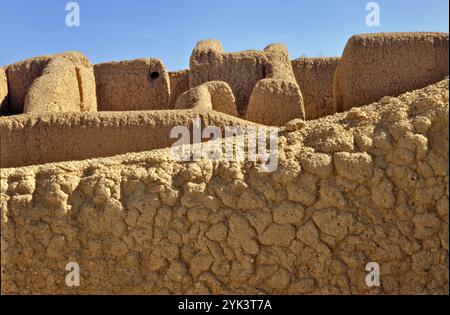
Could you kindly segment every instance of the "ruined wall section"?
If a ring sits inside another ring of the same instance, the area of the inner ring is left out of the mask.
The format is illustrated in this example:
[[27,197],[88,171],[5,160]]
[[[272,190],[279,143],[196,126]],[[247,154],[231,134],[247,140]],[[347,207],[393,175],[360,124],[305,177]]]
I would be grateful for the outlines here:
[[396,96],[402,93],[427,86],[440,80],[449,74],[449,33],[423,33],[417,32],[415,33],[394,33],[364,34],[356,35],[350,38],[344,50],[342,58],[336,70],[333,90],[335,110],[339,112],[347,110],[355,106],[365,105],[377,101],[385,95]]
[[305,119],[305,113],[302,94],[295,78],[291,64],[287,47],[282,44],[272,44],[264,48],[268,61],[265,65],[265,70],[266,76],[255,85],[249,100],[248,106],[245,112],[245,118],[251,121],[272,126],[280,126],[295,118]]
[[223,81],[230,85],[236,99],[238,110],[241,114],[245,112],[250,96],[256,83],[265,77],[265,64],[267,60],[266,54],[262,51],[250,50],[239,52],[225,53],[219,41],[215,40],[204,40],[199,42],[194,49],[190,58],[190,87],[192,88],[209,81]]
[[[398,98],[385,98],[379,103],[312,121],[293,120],[280,137],[280,165],[274,173],[260,173],[253,163],[203,161],[188,163],[177,163],[170,160],[166,150],[135,154],[112,158],[1,170],[1,237],[2,293],[127,294],[390,294],[449,294],[449,246],[448,93],[448,79],[425,89],[405,94]],[[369,288],[365,283],[365,265],[371,261],[380,264],[382,286]],[[77,262],[81,269],[80,287],[67,288],[65,284],[66,264],[70,261]]]
[[205,40],[199,42],[193,51],[190,60],[190,70],[189,79],[191,88],[210,81],[224,81],[231,87],[236,101],[238,113],[247,120],[262,124],[277,126],[282,125],[293,118],[304,118],[303,101],[300,90],[294,76],[287,48],[281,44],[273,44],[266,47],[263,51],[251,50],[229,53],[224,52],[219,41],[215,40]]
[[339,57],[329,57],[327,58],[299,58],[292,61],[292,65],[295,76],[303,97],[305,111],[305,115],[307,120],[315,119],[333,114],[335,112],[333,102],[333,80],[334,74],[340,59]]
[[213,110],[233,116],[238,116],[237,108],[232,90],[228,84],[223,81],[210,81],[200,85],[187,91],[180,95],[175,105],[175,109],[190,109]]
[[144,151],[167,147],[171,146],[177,139],[170,139],[170,132],[174,126],[192,127],[192,120],[199,117],[204,125],[215,125],[221,128],[237,125],[244,126],[253,124],[250,122],[209,110],[205,111],[188,110],[170,111],[159,111],[102,112],[94,113],[63,113],[40,115],[23,115],[0,118],[0,137],[1,141],[0,164],[2,168],[65,161],[112,156],[119,154]]
[[175,104],[179,96],[183,93],[189,90],[189,70],[180,70],[182,71],[170,72],[169,71],[170,87],[170,97],[169,108],[171,109],[175,107]]
[[29,59],[7,66],[6,71],[9,89],[9,107],[8,114],[12,115],[27,112],[56,112],[67,111],[88,112],[97,110],[97,100],[96,96],[94,75],[92,66],[88,60],[82,53],[76,52],[66,52],[59,54],[42,56]]
[[104,111],[121,111],[144,110],[169,109],[170,85],[170,81],[169,76],[165,67],[161,60],[153,58],[142,58],[133,60],[96,64],[94,68],[97,91],[99,110]]

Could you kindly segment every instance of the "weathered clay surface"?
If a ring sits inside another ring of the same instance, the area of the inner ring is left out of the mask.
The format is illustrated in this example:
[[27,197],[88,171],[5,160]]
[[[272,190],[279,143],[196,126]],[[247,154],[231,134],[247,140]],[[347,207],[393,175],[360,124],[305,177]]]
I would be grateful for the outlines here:
[[169,109],[170,82],[169,76],[164,65],[161,60],[152,58],[143,58],[139,59],[98,64],[94,66],[96,84],[99,110],[104,111],[125,111],[136,110]]
[[224,81],[231,87],[236,101],[238,113],[247,120],[268,125],[282,125],[292,119],[297,118],[304,118],[303,98],[294,76],[287,48],[281,44],[271,44],[262,51],[252,50],[230,53],[224,53],[219,40],[205,40],[199,42],[193,51],[190,60],[190,66],[189,79],[191,88],[210,81]]
[[49,112],[65,112],[69,111],[84,112],[97,111],[97,100],[96,96],[94,75],[92,66],[88,60],[82,53],[76,52],[67,52],[59,54],[43,56],[28,59],[18,63],[7,66],[6,71],[9,89],[9,110],[8,114],[20,114],[26,112],[36,112],[40,113]]
[[328,58],[299,58],[292,61],[292,67],[303,97],[305,112],[305,116],[308,120],[320,118],[334,113],[333,97],[332,93],[333,87],[333,81],[334,73],[339,62],[340,58],[336,57],[332,57]]
[[199,117],[204,125],[215,125],[221,128],[237,125],[244,126],[254,124],[247,121],[209,110],[181,110],[175,111],[167,110],[155,111],[102,112],[92,113],[59,113],[9,116],[0,118],[0,137],[1,141],[0,160],[1,167],[12,167],[63,161],[79,160],[97,157],[104,157],[127,153],[144,151],[168,147],[174,143],[175,139],[170,139],[170,133],[173,127],[182,125],[191,128],[193,119]]
[[336,70],[333,89],[334,105],[336,111],[341,112],[356,106],[366,105],[376,101],[385,96],[396,96],[402,93],[427,86],[440,80],[449,74],[449,33],[424,33],[416,32],[414,33],[388,33],[356,35],[350,38],[344,50],[342,58]]
[[169,108],[174,108],[176,101],[181,94],[189,90],[189,70],[180,70],[182,71],[170,72],[169,71],[170,85],[170,97]]
[[234,96],[232,91],[228,84],[222,81],[210,81],[200,85],[187,91],[180,95],[175,105],[175,109],[192,109],[213,110],[234,116],[238,116],[238,114]]
[[7,113],[8,101],[8,87],[6,74],[4,69],[0,67],[0,115],[6,114]]
[[[313,121],[294,120],[287,124],[280,138],[280,164],[275,173],[259,173],[252,162],[202,161],[181,164],[171,160],[166,150],[78,162],[70,162],[1,170],[1,235],[2,293],[35,293],[210,294],[268,294],[350,293],[357,294],[449,294],[448,238],[449,210],[448,130],[449,126],[448,79],[431,86],[394,98],[384,97],[381,102]],[[365,283],[367,262],[378,262],[381,269],[381,286],[369,288]],[[78,262],[82,280],[79,287],[68,288],[65,284],[67,262]]]

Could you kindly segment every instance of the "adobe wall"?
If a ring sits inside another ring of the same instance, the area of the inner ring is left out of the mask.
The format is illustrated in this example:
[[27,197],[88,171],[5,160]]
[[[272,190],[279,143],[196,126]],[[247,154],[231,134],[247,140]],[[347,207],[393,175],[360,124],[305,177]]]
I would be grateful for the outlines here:
[[[179,163],[169,160],[167,149],[103,159],[61,163],[1,170],[2,294],[15,294],[303,294],[449,294],[449,222],[448,117],[448,79],[435,85],[394,98],[385,98],[379,103],[312,121],[295,120],[289,123],[280,138],[280,165],[275,173],[259,173],[254,163],[202,161],[189,163]],[[365,283],[367,262],[377,262],[380,267],[381,287],[368,287]],[[65,284],[67,262],[79,263],[81,279],[80,286],[69,288]]]
[[340,59],[339,57],[329,57],[327,58],[299,58],[292,61],[292,66],[295,77],[302,93],[305,110],[305,115],[307,120],[315,119],[329,115],[334,113],[333,97],[332,93],[333,87],[333,79],[335,71]]
[[187,91],[180,95],[175,104],[175,109],[190,109],[213,110],[224,113],[229,115],[238,117],[237,107],[233,93],[229,85],[223,81],[210,81],[200,85]]
[[280,126],[295,118],[305,119],[305,113],[302,94],[295,78],[291,64],[287,47],[282,44],[271,44],[264,49],[268,61],[265,65],[265,78],[257,82],[253,89],[244,117],[251,121],[272,126]]
[[169,72],[170,86],[170,97],[169,108],[173,109],[177,100],[180,95],[188,90],[189,90],[189,70],[179,70],[181,71]]
[[66,52],[58,54],[41,56],[29,59],[7,66],[6,71],[9,88],[9,107],[8,114],[12,115],[27,112],[93,111],[97,111],[97,103],[95,89],[95,84],[92,66],[88,60],[82,53],[76,52]]
[[0,67],[0,116],[5,114],[7,113],[8,101],[8,86],[6,74],[4,69]]
[[278,126],[283,124],[294,118],[304,118],[304,112],[302,96],[294,75],[288,53],[287,47],[281,44],[273,44],[268,46],[262,51],[251,50],[229,53],[224,53],[219,40],[204,40],[199,42],[193,51],[190,60],[190,66],[189,79],[191,88],[210,81],[225,81],[233,91],[239,115],[247,120],[262,124]]
[[138,59],[116,62],[103,63],[94,65],[95,78],[97,89],[98,107],[100,111],[119,111],[142,110],[169,109],[169,105],[170,85],[169,76],[164,65],[161,60],[153,58],[142,58]]
[[193,118],[200,117],[204,125],[215,125],[219,127],[239,125],[245,126],[253,123],[213,111],[188,111],[161,111],[100,112],[94,113],[60,113],[11,116],[0,119],[0,137],[1,141],[0,164],[2,168],[39,164],[62,161],[79,160],[97,157],[104,157],[127,153],[144,151],[171,146],[177,139],[170,139],[170,132],[173,127],[179,125],[191,128]]
[[335,73],[333,92],[334,98],[334,106],[337,111],[344,111],[356,106],[364,105],[378,100],[385,95],[396,96],[402,93],[426,86],[441,79],[449,73],[449,33],[418,33],[388,33],[355,35],[349,39],[340,62]]
[[265,51],[250,50],[239,52],[225,53],[219,41],[215,40],[204,40],[199,42],[192,52],[190,59],[190,74],[189,72],[190,87],[192,88],[209,81],[223,81],[230,85],[236,100],[239,113],[244,113],[246,109],[250,96],[256,83],[260,80],[265,78],[265,63],[268,63]]

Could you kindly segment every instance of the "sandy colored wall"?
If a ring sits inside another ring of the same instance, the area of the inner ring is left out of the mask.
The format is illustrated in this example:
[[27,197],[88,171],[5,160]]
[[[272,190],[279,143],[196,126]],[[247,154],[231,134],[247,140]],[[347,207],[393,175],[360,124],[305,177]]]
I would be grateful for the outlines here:
[[200,85],[187,91],[180,95],[175,105],[175,109],[192,109],[213,110],[224,113],[229,115],[238,117],[237,107],[233,93],[229,85],[223,81],[210,81]]
[[95,88],[95,84],[92,66],[88,60],[82,53],[76,52],[66,52],[59,54],[42,56],[29,59],[7,66],[6,72],[8,80],[10,98],[9,103],[9,114],[20,114],[24,112],[28,112],[95,111],[97,110],[97,102]]
[[7,113],[8,107],[8,87],[6,74],[4,69],[0,67],[0,116]]
[[[259,173],[253,163],[203,161],[191,163],[176,163],[169,160],[165,150],[99,160],[53,164],[42,166],[1,170],[2,293],[44,293],[213,294],[443,294],[449,294],[449,258],[448,88],[448,79],[429,88],[348,112],[313,121],[292,121],[280,136],[280,167],[273,173]],[[368,287],[365,283],[367,262],[377,262],[381,268],[380,287]],[[80,267],[80,287],[67,288],[65,284],[67,262],[77,262]]]
[[140,59],[97,64],[94,67],[97,89],[97,96],[100,111],[120,111],[141,110],[168,109],[169,105],[170,85],[169,76],[164,65],[161,60],[152,58],[142,58]]
[[190,58],[190,87],[192,88],[209,81],[223,81],[230,85],[235,97],[239,113],[245,112],[250,96],[256,83],[265,77],[265,63],[267,63],[267,59],[266,55],[263,51],[251,50],[241,52],[225,53],[220,43],[215,40],[205,40],[198,43],[194,49]]
[[182,70],[174,72],[169,72],[170,86],[170,98],[169,107],[173,109],[177,100],[180,95],[188,90],[189,90],[189,70]]
[[329,115],[334,113],[333,97],[332,93],[333,87],[333,81],[334,73],[340,59],[339,57],[330,57],[326,58],[299,58],[292,61],[292,68],[303,97],[306,120],[315,119]]
[[449,33],[381,33],[379,34],[368,34],[356,35],[350,38],[346,46],[341,60],[336,70],[334,82],[334,106],[337,111],[343,111],[355,106],[365,105],[378,100],[385,95],[396,96],[402,93],[426,86],[440,80],[449,73]]
[[282,125],[292,119],[297,118],[304,118],[304,112],[303,101],[300,90],[294,76],[287,48],[281,44],[274,44],[267,46],[263,51],[251,50],[229,53],[224,52],[219,41],[215,40],[205,40],[199,42],[193,51],[190,60],[190,70],[189,79],[191,88],[210,81],[224,81],[230,86],[233,92],[239,114],[246,119],[254,122],[273,126]]
[[245,114],[246,119],[259,123],[272,126],[280,126],[295,118],[305,119],[305,113],[302,94],[296,81],[291,64],[287,47],[278,43],[267,46],[264,50],[268,61],[265,65],[265,78],[257,82],[253,89]]
[[131,152],[138,152],[171,146],[177,139],[170,139],[170,132],[173,127],[179,125],[191,127],[193,118],[200,117],[204,124],[215,125],[219,127],[238,124],[244,126],[252,123],[213,111],[135,111],[131,112],[66,113],[39,115],[23,115],[0,118],[0,130],[1,148],[0,155],[2,168],[62,161],[79,160],[90,158],[111,156]]

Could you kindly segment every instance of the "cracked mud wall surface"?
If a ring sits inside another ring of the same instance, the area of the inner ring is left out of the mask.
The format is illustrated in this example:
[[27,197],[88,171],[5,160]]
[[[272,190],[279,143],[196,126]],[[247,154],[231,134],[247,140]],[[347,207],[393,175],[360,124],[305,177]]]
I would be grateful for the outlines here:
[[[448,78],[434,85],[394,98],[386,97],[374,104],[313,121],[293,120],[280,133],[280,159],[278,169],[272,173],[259,173],[253,162],[202,161],[185,163],[171,161],[166,149],[110,158],[51,164],[1,170],[1,242],[2,294],[25,293],[200,294],[310,294],[344,293],[363,294],[449,294],[448,235],[449,212],[448,131]],[[78,262],[82,281],[79,287],[68,288],[65,284],[67,262]],[[381,273],[381,286],[369,288],[365,283],[367,262],[378,262]]]

